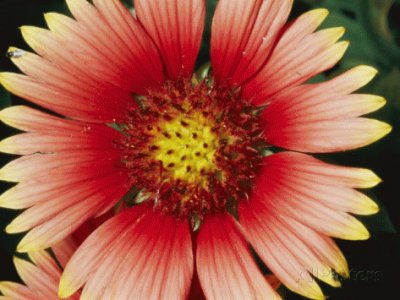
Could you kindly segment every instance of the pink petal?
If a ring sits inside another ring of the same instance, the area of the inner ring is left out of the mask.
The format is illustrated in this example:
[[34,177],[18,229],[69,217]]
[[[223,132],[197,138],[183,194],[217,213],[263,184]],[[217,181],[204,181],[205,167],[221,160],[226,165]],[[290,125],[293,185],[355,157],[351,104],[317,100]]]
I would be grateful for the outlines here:
[[[83,95],[75,93],[74,90],[64,90],[58,87],[50,85],[38,79],[14,73],[0,73],[0,83],[9,91],[18,96],[26,99],[45,108],[66,116],[82,120],[111,122],[117,119],[121,119],[125,117],[124,111],[127,106],[122,104],[132,100],[128,99],[126,95],[121,95],[121,107],[115,112],[106,109],[112,102],[108,103],[109,99],[116,101],[115,95],[110,97],[104,105],[96,97],[95,93],[91,93],[90,100]],[[102,98],[107,95],[110,91],[104,91]],[[97,90],[100,94],[103,91]]]
[[[127,190],[123,185],[121,186],[116,182],[109,181],[107,186],[97,188],[98,190],[88,195],[86,194],[81,195],[84,199],[77,197],[77,200],[71,201],[67,201],[65,205],[56,206],[48,211],[51,211],[43,215],[39,215],[40,220],[33,218],[31,222],[21,218],[26,217],[25,213],[16,218],[20,223],[15,224],[11,223],[7,228],[8,231],[20,231],[35,225],[35,227],[26,234],[19,244],[17,250],[23,252],[46,248],[58,242],[70,234],[74,231],[87,220],[94,216],[98,215],[99,211],[104,211],[104,207],[110,208],[110,203],[115,204],[126,194]],[[39,206],[35,206],[29,210],[34,209]],[[40,211],[39,207],[36,211]],[[22,227],[21,222],[25,227]]]
[[362,118],[346,119],[338,120],[308,121],[296,123],[291,122],[286,124],[284,119],[274,122],[277,118],[269,118],[265,125],[268,129],[265,134],[267,140],[270,144],[291,150],[315,153],[327,153],[343,151],[359,148],[370,144],[380,139],[392,131],[392,127],[386,123],[371,119]]
[[5,297],[0,296],[0,300],[16,300],[14,299],[23,300],[33,300],[37,298],[37,294],[36,294],[31,290],[27,287],[21,284],[16,283],[12,282],[0,282],[0,291],[4,296]]
[[[65,170],[70,172],[59,172],[53,173],[50,177],[45,175],[42,176],[29,178],[3,193],[0,197],[0,205],[7,208],[16,209],[25,208],[57,198],[66,193],[74,193],[74,189],[85,189],[87,185],[92,186],[96,186],[96,179],[103,177],[110,173],[114,173],[111,176],[113,182],[117,181],[119,186],[123,186],[128,187],[126,180],[128,180],[124,172],[118,172],[110,162],[99,160],[96,169],[90,168],[91,165],[85,169],[85,164],[73,166]],[[28,193],[31,197],[25,197]]]
[[139,20],[155,43],[160,51],[169,78],[174,80],[181,76],[191,76],[200,46],[204,27],[206,7],[204,0],[156,0],[152,1],[142,0],[135,0],[134,5]]
[[32,264],[24,260],[15,257],[14,261],[17,271],[19,275],[23,281],[30,289],[34,291],[38,294],[39,298],[46,299],[56,299],[58,281],[39,268]]
[[101,226],[84,241],[67,264],[61,279],[59,293],[63,298],[67,297],[75,292],[90,278],[90,274],[96,269],[97,269],[107,253],[111,250],[114,244],[123,234],[123,233],[136,224],[137,219],[143,215],[145,207],[141,206],[122,213],[117,216],[112,218]]
[[228,214],[219,214],[214,216],[206,218],[201,226],[197,241],[197,248],[196,261],[198,274],[202,288],[207,299],[281,299],[269,285],[264,277],[261,273],[251,255],[246,242],[243,238],[234,220]]
[[257,0],[221,0],[218,4],[214,17],[212,26],[211,57],[214,76],[218,82],[227,82],[234,86],[239,85],[252,76],[260,69],[267,59],[275,44],[281,29],[285,23],[289,14],[293,0],[278,1],[272,0],[265,1]]
[[377,72],[371,67],[360,66],[349,71],[327,82],[316,84],[311,84],[294,87],[276,95],[263,112],[261,117],[264,121],[265,137],[269,143],[281,147],[298,151],[321,153],[348,150],[364,146],[378,140],[389,132],[391,128],[388,124],[371,119],[357,118],[360,116],[374,111],[382,107],[386,100],[379,96],[358,94],[348,94],[369,82]]
[[[186,220],[180,220],[168,215],[164,215],[160,213],[151,213],[144,217],[136,226],[130,240],[124,240],[131,245],[130,249],[121,265],[116,269],[110,290],[114,299],[125,299],[131,297],[137,299],[186,299],[189,293],[193,272],[193,259],[192,246],[189,228]],[[119,255],[118,252],[113,255]]]
[[285,30],[267,62],[260,72],[244,86],[244,97],[252,101],[257,104],[261,104],[267,102],[268,98],[285,89],[305,82],[310,78],[334,66],[342,56],[348,45],[346,42],[335,43],[344,33],[344,28],[333,28],[323,30],[313,33],[328,13],[326,10],[321,9],[308,12],[301,16]]
[[48,252],[44,250],[40,250],[38,251],[33,251],[28,253],[28,255],[31,261],[40,269],[44,271],[47,275],[51,277],[56,281],[60,280],[61,275],[61,271],[58,265],[57,264]]
[[[147,211],[143,216],[143,208],[133,208],[112,219],[106,223],[87,239],[68,264],[63,277],[60,288],[60,295],[68,295],[87,281],[87,284],[83,290],[82,299],[96,299],[102,295],[118,299],[123,299],[131,297],[141,299],[183,299],[188,295],[193,268],[191,241],[187,222],[178,220],[173,217]],[[113,241],[107,248],[100,247],[98,239],[110,241],[111,237]],[[131,221],[141,216],[136,223]],[[81,260],[88,262],[83,266]],[[79,274],[77,280],[75,273]],[[138,214],[137,210],[142,212]]]
[[[277,216],[280,212],[272,211],[265,209],[261,210],[256,201],[254,205],[242,206],[240,210],[240,218],[245,230],[245,233],[250,242],[271,271],[290,289],[309,298],[316,299],[324,299],[322,292],[318,285],[309,273],[313,269],[325,272],[329,270],[315,255],[310,248],[286,229],[283,224],[278,222]],[[320,275],[321,279],[327,279]],[[330,277],[329,283],[333,281]]]
[[371,187],[380,181],[373,173],[367,170],[334,166],[319,161],[307,155],[298,153],[283,152],[266,157],[251,196],[252,200],[259,202],[282,215],[290,216],[313,229],[327,235],[345,239],[364,239],[369,237],[368,231],[359,221],[347,213],[347,211],[360,211],[364,214],[377,212],[377,205],[367,197],[361,197],[359,192],[354,193],[353,187]]
[[69,151],[64,153],[42,154],[34,154],[21,157],[12,161],[0,169],[0,179],[13,182],[29,181],[33,178],[53,177],[59,177],[66,173],[87,172],[94,168],[105,168],[112,169],[117,166],[120,159],[120,154],[116,151]]
[[[92,177],[92,182],[73,186],[67,190],[53,198],[43,197],[45,198],[32,207],[26,210],[17,217],[8,225],[6,230],[10,233],[22,232],[30,229],[40,224],[53,218],[58,214],[66,210],[71,209],[76,206],[85,206],[88,208],[94,205],[98,207],[98,209],[105,204],[101,202],[108,200],[115,203],[123,196],[119,197],[115,194],[120,194],[119,190],[126,190],[126,187],[121,187],[119,178],[117,174],[112,173],[107,176]],[[116,197],[112,200],[111,200],[110,196]]]
[[127,50],[129,50],[137,65],[136,70],[140,70],[141,74],[146,77],[149,82],[153,82],[158,84],[162,84],[164,80],[162,63],[157,49],[145,31],[139,23],[123,5],[119,0],[94,0],[93,2],[109,25],[125,44]]
[[77,245],[76,243],[71,236],[69,236],[52,246],[52,249],[57,259],[57,260],[64,269],[66,265],[74,253],[77,249]]
[[[155,48],[138,23],[121,4],[111,0],[107,6],[102,0],[95,3],[98,9],[85,0],[67,0],[67,4],[72,14],[77,21],[81,30],[69,31],[71,35],[66,35],[62,28],[55,26],[52,31],[57,32],[62,32],[67,42],[75,42],[79,39],[87,40],[86,45],[88,44],[87,50],[97,51],[105,57],[109,62],[118,67],[121,72],[118,76],[129,78],[129,84],[126,88],[134,92],[144,91],[142,87],[157,85],[163,82],[162,67],[158,54]],[[88,34],[83,35],[81,33],[83,28]],[[61,24],[56,21],[56,26]],[[125,34],[121,34],[124,30]]]

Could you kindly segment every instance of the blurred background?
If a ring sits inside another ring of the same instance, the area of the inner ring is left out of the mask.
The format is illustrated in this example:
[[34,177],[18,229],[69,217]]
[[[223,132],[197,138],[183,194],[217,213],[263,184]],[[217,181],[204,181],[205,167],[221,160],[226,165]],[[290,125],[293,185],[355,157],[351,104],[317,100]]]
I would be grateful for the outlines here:
[[[381,185],[367,193],[380,204],[381,210],[377,215],[361,218],[373,235],[369,241],[357,242],[337,241],[348,260],[351,277],[342,281],[343,289],[332,289],[325,285],[321,284],[326,295],[331,299],[390,299],[399,297],[396,287],[400,284],[400,243],[399,239],[400,215],[400,134],[400,0],[296,0],[291,19],[310,9],[324,7],[330,9],[330,14],[323,27],[345,26],[347,30],[344,38],[352,43],[343,60],[332,70],[313,79],[313,81],[325,80],[359,64],[368,64],[380,70],[376,79],[361,92],[383,95],[388,101],[387,106],[372,117],[389,122],[393,127],[393,132],[381,141],[363,149],[338,154],[318,156],[323,160],[340,164],[369,168],[375,171],[384,181]],[[0,0],[0,71],[17,71],[6,56],[8,45],[28,49],[17,28],[22,25],[33,25],[45,27],[43,13],[53,11],[69,14],[63,0]],[[19,280],[11,260],[21,235],[6,235],[3,229],[19,212],[0,209],[0,280]],[[207,0],[208,13],[207,18],[207,26],[198,64],[201,65],[209,60],[208,51],[211,19],[217,0]],[[25,101],[7,93],[0,85],[0,109],[13,104],[21,104]],[[0,139],[10,135],[15,132],[4,125],[0,125]],[[285,299],[303,299],[281,287]],[[11,156],[1,155],[0,167],[11,160]],[[1,181],[0,193],[11,186]],[[127,0],[126,5],[132,4]]]

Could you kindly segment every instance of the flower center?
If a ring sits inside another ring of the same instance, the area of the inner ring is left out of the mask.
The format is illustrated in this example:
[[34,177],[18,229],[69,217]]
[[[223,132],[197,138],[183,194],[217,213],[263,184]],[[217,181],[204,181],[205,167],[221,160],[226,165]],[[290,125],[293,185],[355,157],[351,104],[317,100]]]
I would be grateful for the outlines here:
[[162,121],[158,126],[153,128],[154,135],[150,143],[150,148],[154,149],[151,159],[161,162],[171,178],[176,181],[182,181],[191,184],[195,184],[206,188],[207,180],[205,174],[215,171],[217,167],[214,162],[215,154],[219,146],[218,138],[216,134],[212,129],[214,125],[211,120],[205,117],[200,113],[196,111],[188,114],[182,113],[170,121]]
[[[135,97],[139,106],[128,110],[127,123],[118,125],[123,134],[121,139],[115,143],[122,151],[122,160],[128,171],[132,187],[146,195],[145,201],[153,201],[154,208],[181,218],[188,218],[193,221],[201,219],[204,215],[222,211],[234,211],[238,202],[247,198],[253,186],[253,181],[259,168],[262,157],[260,150],[266,146],[258,118],[259,108],[253,107],[241,98],[240,91],[229,90],[204,82],[194,85],[189,79],[169,82],[159,89],[149,91],[146,96]],[[134,204],[138,201],[137,197],[129,200]],[[144,197],[139,197],[142,202]]]

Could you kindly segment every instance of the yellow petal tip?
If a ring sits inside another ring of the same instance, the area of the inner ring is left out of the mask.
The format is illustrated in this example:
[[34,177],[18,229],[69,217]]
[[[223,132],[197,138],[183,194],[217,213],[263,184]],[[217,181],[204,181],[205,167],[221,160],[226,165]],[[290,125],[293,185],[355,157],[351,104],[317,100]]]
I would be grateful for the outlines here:
[[23,260],[20,258],[16,256],[13,256],[13,261],[15,265],[20,264]]
[[58,294],[59,298],[63,299],[66,298],[70,297],[75,291],[72,290],[68,281],[66,277],[63,275],[60,280]]
[[13,234],[18,233],[18,229],[17,231],[16,228],[15,229],[12,223],[10,223],[10,224],[6,226],[5,231],[8,234]]
[[346,28],[341,26],[339,27],[334,27],[327,30],[331,30],[333,35],[338,37],[336,38],[338,39],[344,35],[346,31]]
[[380,208],[377,203],[372,200],[369,198],[365,198],[365,200],[362,206],[360,215],[371,215],[375,214],[379,212]]
[[375,68],[367,65],[360,65],[356,67],[355,66],[355,71],[358,73],[360,78],[364,83],[363,85],[364,85],[368,83],[377,75],[379,71]]
[[4,88],[8,89],[6,87],[6,82],[7,74],[9,73],[5,72],[0,72],[0,84],[4,86]]
[[19,253],[27,253],[29,252],[42,250],[42,248],[38,247],[39,246],[35,243],[29,242],[31,241],[26,241],[26,235],[20,242],[17,246],[17,247],[16,251]]
[[369,104],[371,107],[370,113],[371,112],[376,111],[383,107],[387,104],[387,100],[384,97],[376,95],[366,95],[370,100]]
[[366,229],[364,225],[361,226],[360,225],[357,231],[359,231],[358,232],[352,236],[349,240],[368,240],[371,236],[371,235],[367,229]]
[[326,18],[329,14],[329,10],[325,8],[320,8],[312,10],[309,13],[318,20],[319,23],[322,23]]
[[341,41],[337,43],[338,45],[342,46],[342,47],[347,49],[350,44],[350,41],[346,40],[345,41]]
[[32,30],[32,26],[28,26],[24,25],[22,26],[20,26],[19,29],[20,30],[22,34],[30,32]]
[[373,134],[371,136],[371,143],[379,140],[389,134],[393,129],[394,128],[390,125],[384,122],[378,121],[376,121],[376,126],[375,126]]
[[362,187],[369,188],[375,187],[383,181],[380,177],[370,170],[366,169],[364,169],[362,170],[363,174],[362,179],[364,183]]
[[382,105],[383,106],[387,104],[387,102],[386,98],[385,98],[381,96],[376,96],[376,102]]
[[6,289],[7,289],[8,284],[6,284],[8,283],[4,281],[0,281],[0,291],[2,292]]
[[56,18],[57,14],[52,12],[48,12],[43,14],[46,22],[48,24],[50,23]]
[[360,65],[359,68],[365,73],[370,76],[375,76],[379,73],[378,69],[375,68],[371,66],[365,65]]
[[15,250],[19,253],[26,253],[30,251],[31,251],[33,250],[25,247],[27,246],[23,245],[19,244],[18,246],[17,244],[17,249]]
[[12,93],[15,88],[15,78],[20,75],[10,72],[0,72],[0,84],[7,90]]

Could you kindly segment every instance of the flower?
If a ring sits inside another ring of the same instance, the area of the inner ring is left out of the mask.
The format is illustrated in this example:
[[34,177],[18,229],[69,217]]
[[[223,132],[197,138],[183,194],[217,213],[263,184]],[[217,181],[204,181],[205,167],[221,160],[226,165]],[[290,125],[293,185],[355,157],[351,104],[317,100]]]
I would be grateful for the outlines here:
[[[2,299],[16,299],[20,300],[47,299],[51,300],[55,299],[59,299],[58,294],[58,288],[62,270],[77,248],[88,235],[108,218],[110,214],[106,214],[101,217],[94,220],[88,221],[72,234],[56,244],[52,248],[53,257],[48,251],[44,250],[33,251],[28,253],[31,262],[14,256],[14,263],[18,273],[23,281],[26,285],[13,282],[0,282],[0,292],[5,297],[0,297]],[[80,293],[76,292],[67,299],[80,299]]]
[[[326,82],[313,84],[305,83],[312,77],[333,67],[345,52],[349,42],[337,42],[344,33],[343,27],[315,31],[327,15],[326,9],[312,10],[286,26],[292,0],[219,0],[212,24],[211,57],[212,76],[195,76],[193,72],[203,33],[205,10],[205,0],[135,0],[135,18],[116,0],[94,0],[93,5],[83,0],[66,0],[74,19],[54,13],[44,15],[50,30],[22,26],[22,35],[37,55],[12,47],[8,55],[25,74],[1,73],[0,81],[8,90],[52,112],[47,113],[24,106],[11,107],[0,112],[2,122],[26,132],[0,142],[0,151],[24,156],[6,165],[0,172],[1,179],[19,183],[0,197],[0,206],[13,209],[28,208],[6,228],[9,233],[29,231],[19,244],[18,252],[42,249],[53,245],[72,232],[88,219],[114,209],[117,214],[90,235],[77,250],[67,265],[61,279],[59,294],[64,299],[83,287],[81,299],[100,299],[104,294],[116,299],[182,299],[188,296],[192,280],[198,280],[207,299],[275,299],[279,297],[259,269],[249,248],[248,242],[277,278],[290,289],[309,298],[322,299],[323,294],[314,277],[336,287],[341,285],[334,272],[348,277],[347,262],[331,237],[361,241],[369,237],[368,231],[352,214],[368,215],[378,212],[377,204],[356,189],[375,187],[381,180],[369,170],[331,165],[304,153],[325,153],[354,149],[374,142],[390,132],[390,126],[380,121],[359,117],[381,108],[386,101],[378,96],[352,93],[372,80],[376,72],[372,67],[360,66]],[[272,154],[270,145],[286,150]]]

